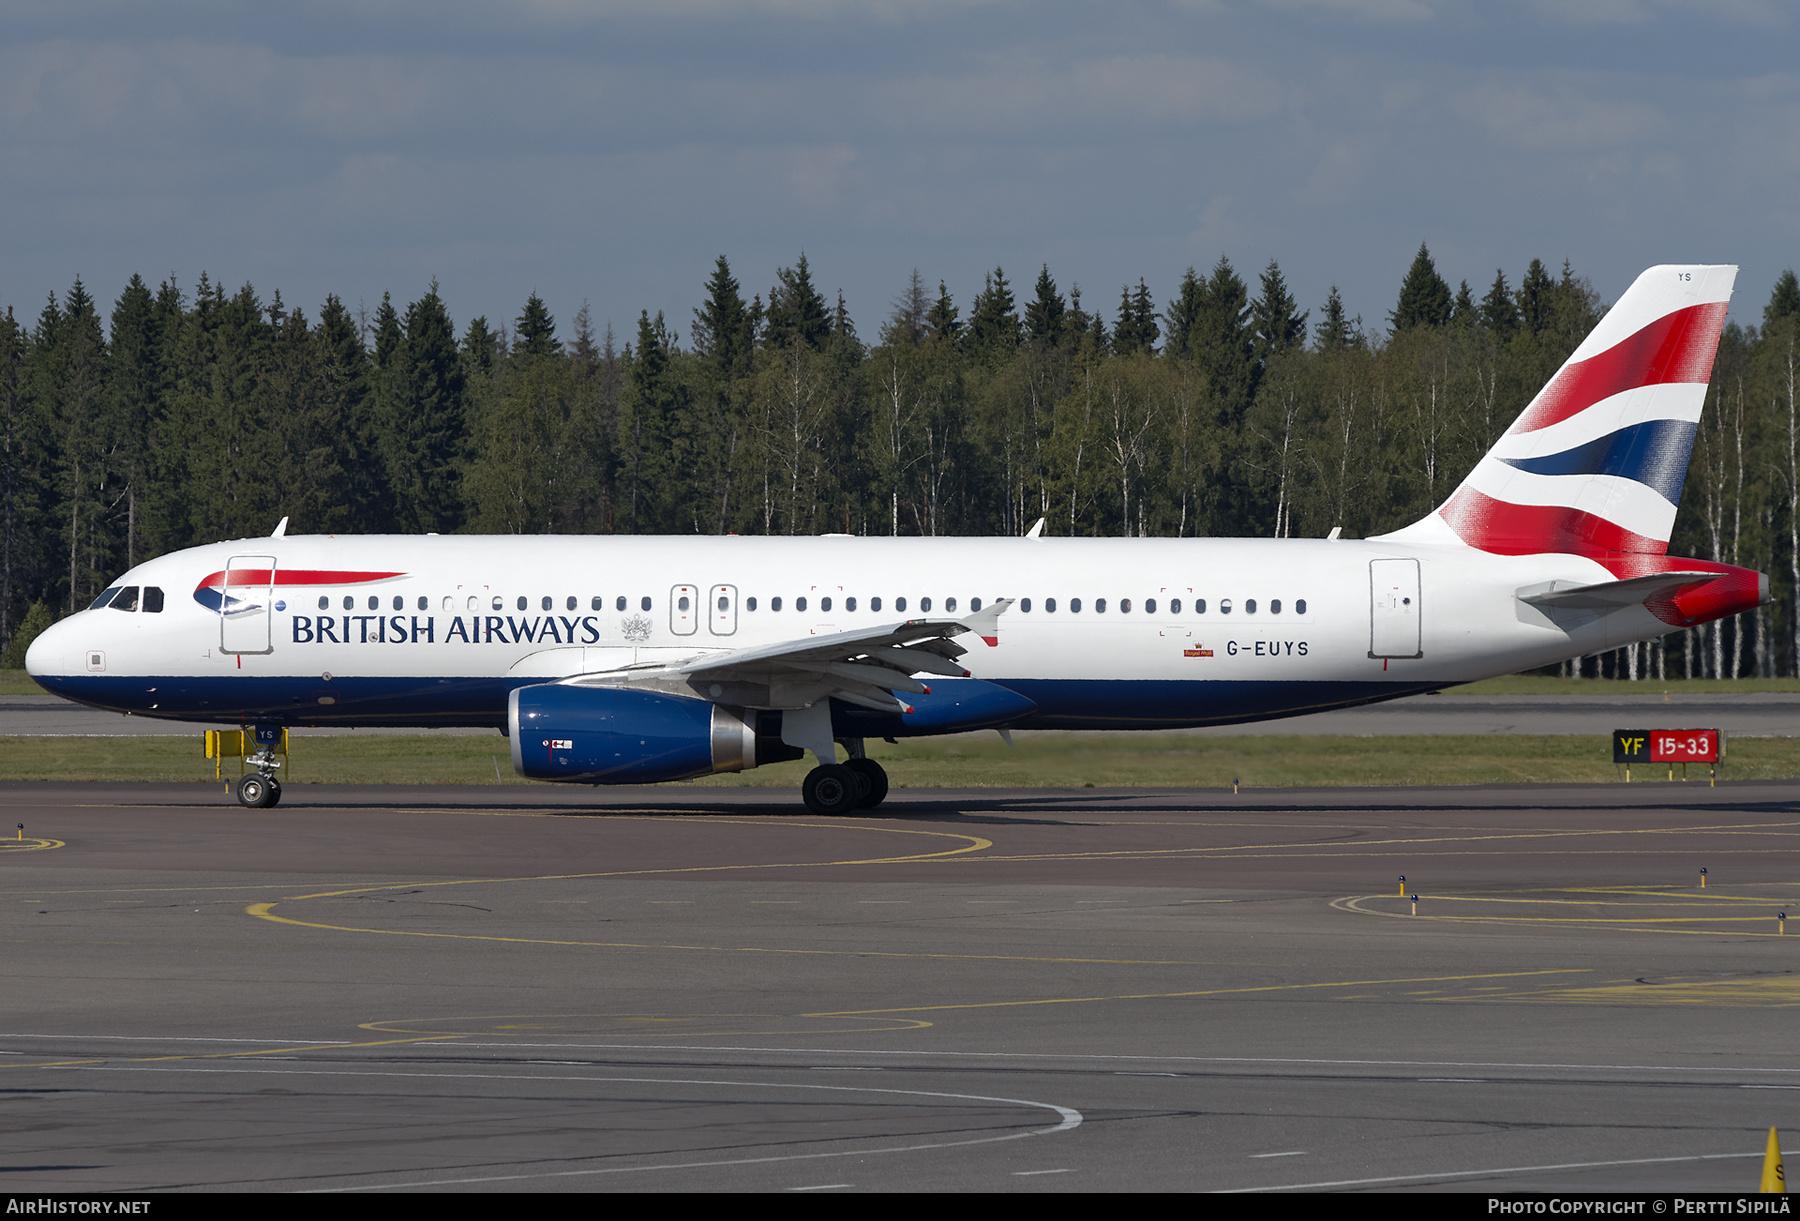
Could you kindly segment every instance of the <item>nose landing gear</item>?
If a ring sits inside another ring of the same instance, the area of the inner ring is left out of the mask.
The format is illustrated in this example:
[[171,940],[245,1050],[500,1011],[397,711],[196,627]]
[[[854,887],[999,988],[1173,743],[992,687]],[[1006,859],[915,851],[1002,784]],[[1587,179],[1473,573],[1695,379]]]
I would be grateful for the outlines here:
[[237,798],[243,807],[253,809],[272,808],[280,803],[283,788],[274,773],[282,764],[275,757],[275,747],[284,740],[281,727],[257,726],[253,734],[257,745],[256,752],[245,760],[254,771],[240,779],[236,792]]
[[281,797],[281,785],[274,776],[253,773],[243,777],[237,787],[237,798],[244,807],[254,809],[269,808],[278,804]]

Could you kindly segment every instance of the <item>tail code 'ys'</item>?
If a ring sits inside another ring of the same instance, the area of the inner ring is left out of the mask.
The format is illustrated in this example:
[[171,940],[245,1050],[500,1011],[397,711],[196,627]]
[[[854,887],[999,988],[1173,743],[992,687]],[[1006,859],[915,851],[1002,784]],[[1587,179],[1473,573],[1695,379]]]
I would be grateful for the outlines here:
[[1468,545],[1501,555],[1558,552],[1595,556],[1613,553],[1661,555],[1666,551],[1737,268],[1733,266],[1660,266],[1644,271],[1439,511],[1442,518]]

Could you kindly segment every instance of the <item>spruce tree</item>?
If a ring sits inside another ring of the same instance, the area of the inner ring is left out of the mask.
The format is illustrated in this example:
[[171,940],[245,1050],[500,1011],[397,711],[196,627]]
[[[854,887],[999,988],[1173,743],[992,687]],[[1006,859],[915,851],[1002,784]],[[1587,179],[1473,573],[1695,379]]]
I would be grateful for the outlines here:
[[1023,321],[1026,338],[1033,343],[1048,347],[1055,347],[1061,341],[1066,311],[1064,301],[1048,271],[1047,263],[1042,265],[1035,287],[1035,298],[1026,306]]
[[1296,313],[1297,301],[1289,291],[1277,262],[1272,259],[1260,278],[1261,293],[1252,304],[1251,314],[1252,326],[1258,343],[1259,359],[1267,360],[1268,355],[1304,345],[1307,333],[1306,323],[1309,312]]
[[529,297],[520,315],[516,320],[513,347],[514,353],[530,357],[560,356],[562,348],[556,338],[554,320],[540,297],[534,291]]
[[1113,327],[1113,347],[1115,352],[1121,355],[1127,355],[1137,352],[1143,346],[1136,322],[1130,286],[1122,286],[1120,302]]
[[1500,343],[1508,342],[1521,326],[1519,312],[1503,271],[1497,268],[1496,279],[1479,306],[1479,320],[1481,327],[1492,333]]
[[887,345],[916,347],[921,346],[931,334],[928,320],[932,305],[919,272],[916,267],[912,272],[906,289],[894,299],[892,312],[881,333],[882,342]]
[[932,338],[938,342],[954,345],[959,342],[963,328],[959,320],[959,310],[954,304],[944,282],[940,280],[940,291],[927,316],[927,324]]
[[1534,258],[1530,262],[1517,294],[1517,307],[1521,325],[1526,332],[1534,336],[1540,334],[1550,323],[1551,299],[1554,283],[1541,260]]
[[1205,374],[1229,421],[1235,426],[1253,397],[1256,383],[1254,337],[1251,331],[1249,293],[1227,258],[1222,256],[1202,287],[1196,319],[1190,341],[1198,364]]
[[971,305],[968,342],[972,351],[980,357],[992,360],[1009,360],[1021,341],[1022,333],[1013,295],[1001,268],[984,277],[984,288]]
[[1397,332],[1419,325],[1441,326],[1449,321],[1452,309],[1452,299],[1448,285],[1438,273],[1426,245],[1422,244],[1403,282],[1395,310],[1390,315],[1391,326]]
[[726,256],[719,255],[713,273],[706,282],[704,304],[693,312],[693,325],[690,332],[693,350],[711,363],[716,374],[728,379],[744,375],[748,370],[753,341],[750,313],[742,298],[739,283],[732,274]]
[[1320,352],[1335,352],[1353,345],[1353,329],[1346,315],[1339,290],[1335,284],[1330,287],[1327,300],[1321,311],[1321,320],[1315,330],[1315,344]]
[[1451,325],[1467,330],[1472,329],[1478,318],[1478,309],[1467,281],[1463,279],[1460,283],[1452,308],[1450,319]]
[[770,292],[764,340],[768,347],[780,349],[796,339],[817,350],[822,348],[831,331],[831,321],[826,302],[813,285],[806,256],[802,252],[795,267],[778,269],[778,283]]
[[1786,319],[1800,316],[1800,282],[1791,268],[1784,271],[1776,282],[1764,311],[1763,326],[1765,331]]
[[1174,298],[1170,302],[1165,315],[1167,342],[1165,352],[1178,357],[1186,357],[1192,354],[1193,332],[1202,310],[1205,290],[1193,267],[1189,266],[1183,275]]

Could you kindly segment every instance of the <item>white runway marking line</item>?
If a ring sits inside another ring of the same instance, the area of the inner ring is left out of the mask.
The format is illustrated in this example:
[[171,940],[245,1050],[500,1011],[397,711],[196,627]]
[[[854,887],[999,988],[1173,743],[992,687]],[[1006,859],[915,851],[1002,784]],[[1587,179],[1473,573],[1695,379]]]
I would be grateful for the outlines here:
[[1252,1159],[1261,1159],[1276,1158],[1307,1155],[1307,1151],[1286,1151],[1282,1152],[1274,1152],[1249,1155]]
[[848,1188],[854,1185],[847,1183],[785,1188],[788,1192],[802,1192],[831,1190]]
[[1568,1170],[1753,1158],[1766,1156],[1761,1152],[1754,1152],[1588,1162],[1511,1167],[1295,1184],[1222,1190],[1221,1194],[1243,1194],[1282,1191],[1304,1191],[1391,1183],[1422,1182],[1437,1180],[1486,1178],[1490,1176]]
[[1013,1177],[1027,1177],[1045,1175],[1050,1175],[1073,1172],[1072,1168],[1051,1169],[1012,1172]]
[[1027,1100],[943,1092],[874,1087],[702,1079],[484,1073],[407,1072],[336,1069],[280,1069],[206,1066],[164,1067],[113,1065],[109,1066],[63,1066],[53,1071],[82,1072],[210,1073],[236,1075],[292,1075],[575,1082],[698,1086],[877,1094],[1004,1104],[1054,1111],[1061,1117],[1059,1123],[1051,1127],[971,1139],[803,1154],[639,1166],[609,1166],[581,1170],[487,1176],[313,1189],[301,1194],[331,1194],[366,1191],[413,1190],[422,1187],[658,1171],[752,1165],[825,1158],[913,1152],[987,1144],[1072,1131],[1082,1125],[1084,1118],[1078,1110],[1057,1104]]

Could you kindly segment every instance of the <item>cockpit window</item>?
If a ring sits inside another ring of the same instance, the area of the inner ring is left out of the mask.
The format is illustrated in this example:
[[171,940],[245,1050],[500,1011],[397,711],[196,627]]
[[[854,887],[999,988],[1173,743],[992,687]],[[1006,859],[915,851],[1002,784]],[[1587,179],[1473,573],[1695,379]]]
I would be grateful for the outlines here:
[[119,611],[134,612],[138,609],[139,595],[139,587],[133,586],[123,588],[115,598],[109,604],[111,608]]
[[91,604],[89,609],[99,609],[107,606],[121,590],[122,587],[110,587],[99,594]]
[[158,587],[145,587],[143,593],[143,603],[142,610],[146,613],[161,613],[164,608],[164,592]]

